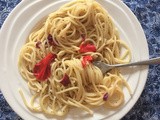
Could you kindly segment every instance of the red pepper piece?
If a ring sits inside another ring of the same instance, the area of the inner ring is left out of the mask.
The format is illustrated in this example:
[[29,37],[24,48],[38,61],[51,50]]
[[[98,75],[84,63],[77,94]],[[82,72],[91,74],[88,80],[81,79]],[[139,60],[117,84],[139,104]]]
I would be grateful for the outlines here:
[[82,41],[85,41],[86,37],[85,34],[81,34]]
[[51,66],[50,65],[53,60],[58,56],[54,55],[56,54],[50,53],[48,55],[35,65],[33,70],[34,76],[38,79],[36,80],[42,81],[46,80],[49,76],[50,78],[51,72]]
[[41,42],[39,40],[36,44],[36,48],[40,48],[40,46]]
[[60,82],[62,84],[64,85],[62,86],[68,86],[66,85],[70,84],[70,80],[68,75],[66,74],[65,74]]
[[53,38],[51,34],[49,34],[47,38],[50,45],[57,45],[57,44]]
[[108,93],[105,93],[103,97],[103,100],[106,101],[107,101],[109,96]]
[[88,55],[89,56],[83,56],[81,63],[82,63],[83,68],[86,67],[86,66],[88,63],[93,61],[93,60],[92,56]]
[[95,45],[91,44],[82,44],[81,43],[79,52],[81,53],[92,52],[96,52],[96,48]]

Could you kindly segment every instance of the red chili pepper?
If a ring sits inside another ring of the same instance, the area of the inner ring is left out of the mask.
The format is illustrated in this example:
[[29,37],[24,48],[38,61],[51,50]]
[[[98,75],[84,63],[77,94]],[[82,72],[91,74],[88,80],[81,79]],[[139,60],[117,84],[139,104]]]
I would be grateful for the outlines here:
[[51,66],[50,65],[53,60],[58,56],[54,55],[56,54],[50,53],[48,55],[35,65],[33,70],[34,76],[38,79],[36,80],[42,81],[46,80],[49,76],[50,78],[51,72]]
[[81,34],[82,40],[83,41],[85,41],[86,37],[85,34]]
[[41,42],[39,40],[36,44],[36,48],[40,48],[40,46]]
[[89,56],[83,56],[81,63],[82,63],[83,68],[86,67],[86,66],[88,63],[93,61],[93,60],[92,56],[88,55]]
[[47,38],[50,45],[57,45],[57,44],[53,38],[51,34],[49,34]]
[[62,86],[68,86],[66,85],[70,84],[70,80],[68,75],[66,74],[65,74],[60,82],[62,84],[64,85]]
[[96,48],[95,45],[91,44],[82,44],[81,43],[79,52],[81,53],[92,52],[96,52]]
[[108,93],[105,93],[103,97],[103,100],[106,101],[107,101],[109,96]]

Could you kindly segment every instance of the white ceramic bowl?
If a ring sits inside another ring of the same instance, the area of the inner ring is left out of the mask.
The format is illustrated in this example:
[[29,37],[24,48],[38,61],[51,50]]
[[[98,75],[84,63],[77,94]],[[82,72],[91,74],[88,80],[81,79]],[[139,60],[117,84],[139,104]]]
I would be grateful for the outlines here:
[[[19,74],[17,64],[18,57],[20,49],[25,42],[26,39],[29,34],[34,26],[42,19],[52,12],[58,9],[62,5],[70,0],[24,0],[13,10],[4,23],[1,30],[0,37],[0,57],[1,55],[0,64],[0,82],[1,90],[5,98],[14,111],[18,114],[24,119],[30,120],[47,119],[51,119],[42,114],[38,113],[34,113],[28,110],[23,103],[22,99],[18,91],[19,88],[22,88],[27,99],[31,98],[30,97],[30,93],[26,83]],[[148,48],[146,39],[144,34],[142,28],[134,15],[130,10],[122,1],[118,0],[97,0],[109,13],[112,17],[116,25],[119,30],[121,38],[128,44],[131,49],[132,53],[132,61],[136,61],[148,58]],[[123,69],[123,73],[127,81],[131,88],[133,93],[132,98],[126,89],[124,89],[125,97],[125,104],[118,109],[114,110],[108,110],[101,107],[94,109],[94,116],[90,116],[86,115],[78,109],[72,109],[66,117],[66,119],[80,119],[93,120],[104,119],[114,120],[122,118],[134,105],[140,96],[142,91],[144,88],[147,79],[148,67],[138,67],[134,69]],[[56,120],[56,117],[51,118]]]

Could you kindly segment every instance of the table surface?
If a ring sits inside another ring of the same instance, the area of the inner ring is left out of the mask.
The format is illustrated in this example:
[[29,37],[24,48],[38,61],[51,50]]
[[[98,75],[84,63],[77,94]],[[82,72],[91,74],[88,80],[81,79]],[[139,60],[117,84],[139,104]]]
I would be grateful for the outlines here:
[[[141,24],[146,36],[148,44],[150,58],[156,57],[160,57],[160,0],[123,0],[123,1],[132,11],[136,16]],[[160,120],[160,65],[151,65],[149,68],[149,74],[148,76],[146,85],[141,96],[138,101],[135,105],[122,120],[130,119],[133,120]],[[4,98],[1,92],[0,93],[0,120],[22,120],[12,109],[8,104]],[[20,1],[21,0],[0,0],[0,28],[8,15],[13,9]]]

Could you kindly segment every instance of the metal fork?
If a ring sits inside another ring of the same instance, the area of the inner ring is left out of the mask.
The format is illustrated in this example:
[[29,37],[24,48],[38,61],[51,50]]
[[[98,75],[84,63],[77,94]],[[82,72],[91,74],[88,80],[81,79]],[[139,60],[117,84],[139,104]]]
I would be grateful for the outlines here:
[[158,58],[154,58],[147,60],[139,61],[137,62],[133,62],[125,64],[116,64],[112,65],[104,63],[105,62],[98,61],[94,61],[93,64],[99,68],[101,68],[99,69],[103,72],[101,73],[105,73],[114,68],[121,67],[133,66],[144,65],[145,65],[160,64],[160,57],[156,57]]

